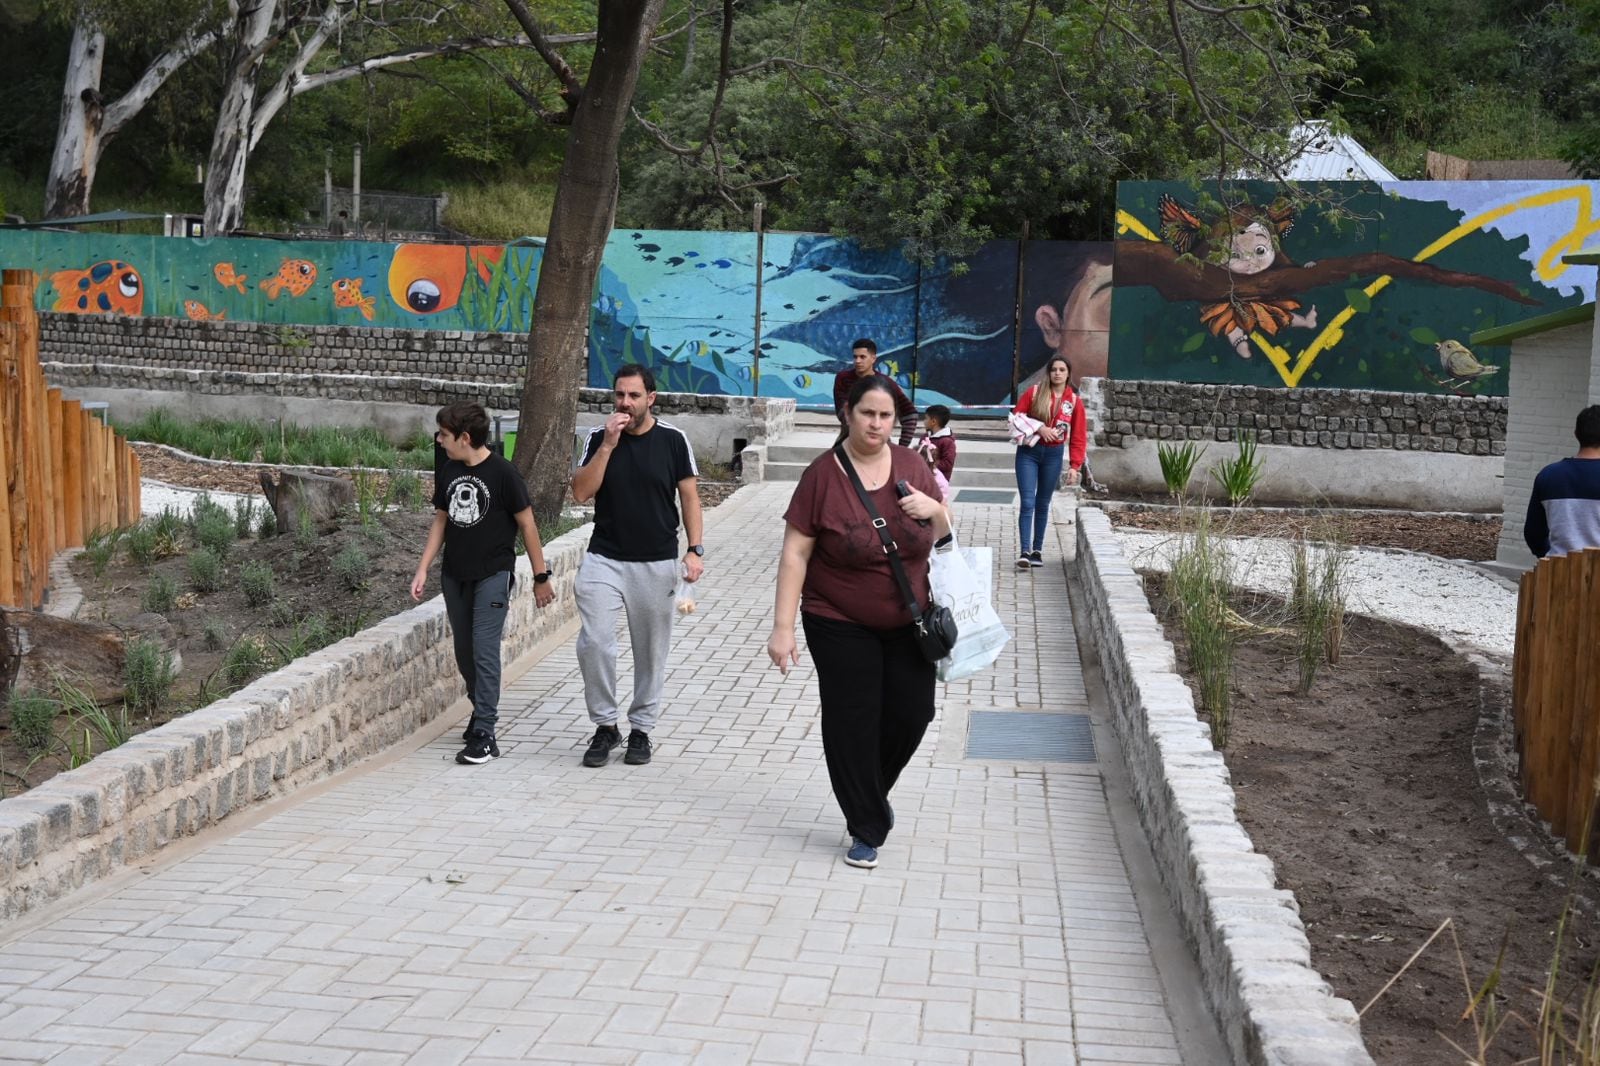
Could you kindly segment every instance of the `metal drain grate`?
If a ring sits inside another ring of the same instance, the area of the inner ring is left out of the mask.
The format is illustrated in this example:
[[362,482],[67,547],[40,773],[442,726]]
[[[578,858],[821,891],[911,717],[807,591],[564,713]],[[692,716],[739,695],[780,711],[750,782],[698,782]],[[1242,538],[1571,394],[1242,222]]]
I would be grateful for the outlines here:
[[1097,759],[1089,716],[1079,714],[1019,712],[1015,711],[972,711],[969,716],[966,751],[966,757],[978,759],[1094,763]]
[[1011,490],[977,489],[957,489],[953,502],[989,504],[1011,504],[1015,498],[1015,492]]

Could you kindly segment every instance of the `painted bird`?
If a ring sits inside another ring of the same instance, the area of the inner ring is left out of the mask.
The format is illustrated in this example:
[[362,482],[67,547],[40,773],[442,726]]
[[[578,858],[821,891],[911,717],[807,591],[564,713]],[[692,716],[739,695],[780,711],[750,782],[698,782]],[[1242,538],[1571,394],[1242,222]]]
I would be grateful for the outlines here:
[[1471,351],[1455,339],[1439,341],[1435,346],[1443,370],[1452,378],[1467,380],[1473,380],[1499,372],[1500,366],[1481,364]]

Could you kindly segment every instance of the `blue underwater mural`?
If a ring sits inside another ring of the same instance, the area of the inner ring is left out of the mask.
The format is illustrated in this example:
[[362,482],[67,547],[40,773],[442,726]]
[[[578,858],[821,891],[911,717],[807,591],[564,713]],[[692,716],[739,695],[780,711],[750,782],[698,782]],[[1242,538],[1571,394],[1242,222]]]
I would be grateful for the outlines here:
[[[869,336],[879,344],[882,368],[915,395],[916,403],[983,407],[1006,403],[1012,395],[1014,363],[1025,378],[1057,347],[1071,351],[1079,373],[1102,372],[1109,319],[1105,306],[1070,295],[1096,263],[1109,263],[1110,244],[1028,243],[1020,264],[1017,242],[993,242],[966,259],[920,267],[894,250],[873,250],[842,238],[810,234],[768,234],[758,263],[754,233],[618,230],[607,243],[589,332],[589,382],[607,385],[616,365],[637,361],[653,366],[663,390],[791,397],[805,405],[831,407],[833,374],[849,365],[851,341]],[[543,243],[533,239],[504,245],[295,241],[243,238],[194,239],[0,229],[0,264],[40,272],[39,307],[52,311],[306,325],[518,332],[529,329]],[[1017,308],[1019,267],[1026,306]],[[757,341],[757,286],[762,310]]]

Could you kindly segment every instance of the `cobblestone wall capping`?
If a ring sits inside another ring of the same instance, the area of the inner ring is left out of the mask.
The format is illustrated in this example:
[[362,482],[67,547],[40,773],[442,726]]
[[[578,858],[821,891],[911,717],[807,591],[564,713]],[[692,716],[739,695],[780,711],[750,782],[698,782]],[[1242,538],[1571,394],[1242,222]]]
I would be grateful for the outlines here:
[[[55,900],[261,802],[286,795],[389,749],[437,718],[461,695],[442,598],[438,597],[271,673],[231,696],[141,734],[79,768],[62,772],[29,792],[0,801],[0,925]],[[577,618],[573,586],[591,530],[585,525],[546,545],[546,561],[555,570],[556,601],[540,612],[534,605],[532,573],[526,556],[517,559],[518,577],[502,649],[508,663]]]
[[[399,374],[357,374],[323,371],[242,370],[152,366],[103,362],[51,362],[41,364],[49,384],[67,389],[119,389],[229,396],[258,395],[414,405],[433,409],[460,400],[478,401],[492,410],[515,411],[520,404],[523,382],[507,383]],[[655,410],[660,416],[689,415],[723,416],[746,425],[747,442],[765,442],[792,430],[795,413],[794,399],[658,392]],[[580,388],[577,409],[581,413],[609,413],[612,409],[609,389]]]
[[1116,734],[1127,761],[1139,813],[1159,870],[1200,967],[1206,999],[1236,1061],[1257,1066],[1372,1066],[1353,1005],[1337,996],[1311,963],[1309,945],[1292,892],[1277,887],[1271,859],[1257,852],[1236,816],[1235,796],[1221,755],[1213,748],[1206,725],[1198,718],[1190,691],[1176,671],[1176,655],[1149,607],[1138,575],[1124,557],[1103,511],[1086,507],[1077,511],[1077,559],[1091,627],[1096,636]]
[[1334,449],[1387,449],[1504,456],[1509,398],[1489,396],[1462,396],[1349,389],[1268,387],[1106,379],[1096,388],[1088,391],[1093,443],[1102,447],[1131,447],[1140,440],[1234,441],[1241,432],[1254,432],[1258,443]]

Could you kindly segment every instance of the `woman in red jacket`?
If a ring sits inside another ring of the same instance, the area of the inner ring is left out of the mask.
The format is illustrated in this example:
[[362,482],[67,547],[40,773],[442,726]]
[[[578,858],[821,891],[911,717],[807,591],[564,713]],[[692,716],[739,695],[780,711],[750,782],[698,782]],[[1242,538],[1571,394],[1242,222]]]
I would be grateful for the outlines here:
[[1020,500],[1018,570],[1043,566],[1042,548],[1049,521],[1049,504],[1061,476],[1064,457],[1069,467],[1068,485],[1076,484],[1085,459],[1087,438],[1085,411],[1070,383],[1071,368],[1066,359],[1058,355],[1048,360],[1044,377],[1023,393],[1012,413],[1027,414],[1041,423],[1036,443],[1019,445],[1014,462]]

